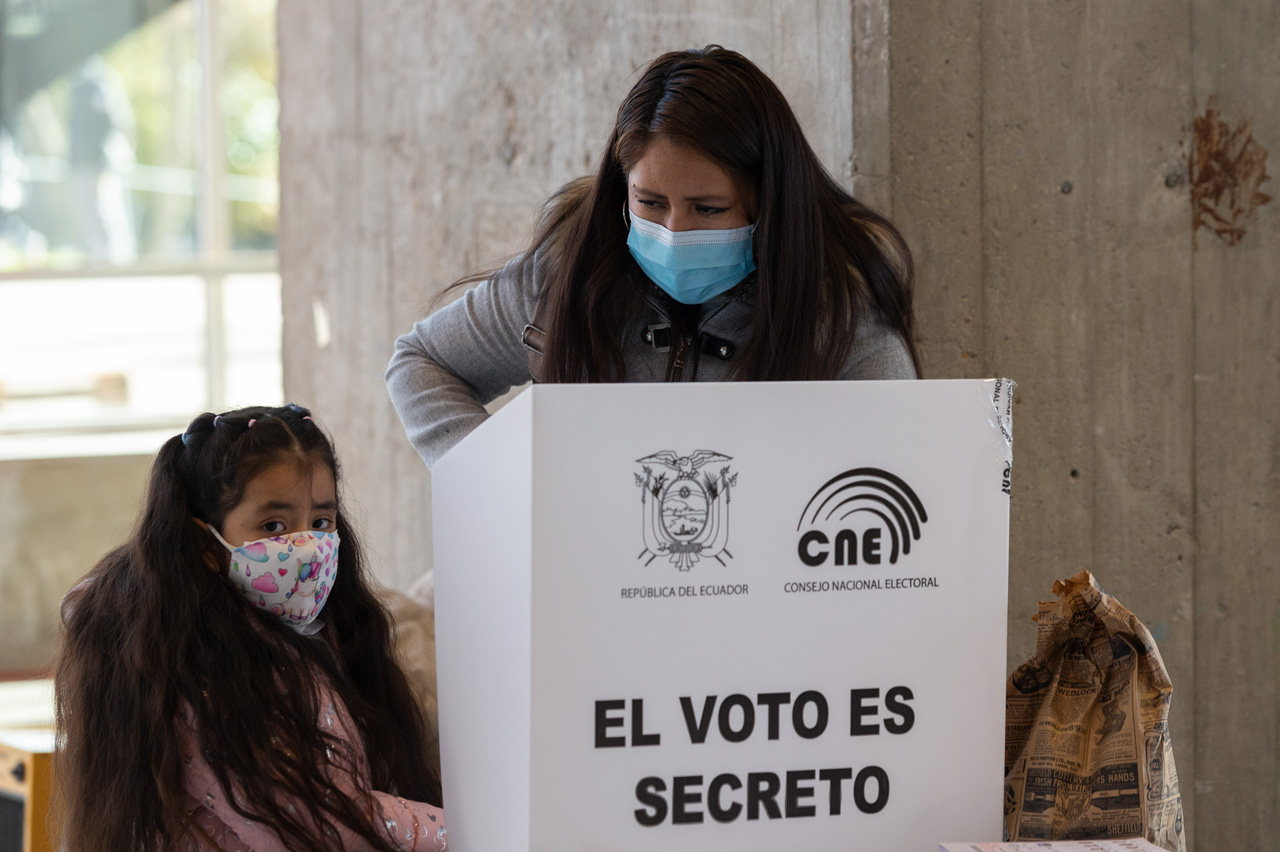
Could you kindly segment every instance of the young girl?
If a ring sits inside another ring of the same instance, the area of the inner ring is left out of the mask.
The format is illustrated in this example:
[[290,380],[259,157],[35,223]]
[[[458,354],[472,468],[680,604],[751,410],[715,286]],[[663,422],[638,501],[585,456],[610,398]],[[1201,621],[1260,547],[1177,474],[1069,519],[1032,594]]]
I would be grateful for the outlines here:
[[160,448],[140,521],[129,541],[107,554],[63,602],[64,638],[55,674],[60,748],[57,772],[65,796],[64,844],[72,852],[135,850],[445,850],[446,844],[439,780],[428,766],[426,723],[392,654],[388,617],[369,589],[359,538],[340,508],[338,464],[329,440],[305,409],[293,405],[202,415]]

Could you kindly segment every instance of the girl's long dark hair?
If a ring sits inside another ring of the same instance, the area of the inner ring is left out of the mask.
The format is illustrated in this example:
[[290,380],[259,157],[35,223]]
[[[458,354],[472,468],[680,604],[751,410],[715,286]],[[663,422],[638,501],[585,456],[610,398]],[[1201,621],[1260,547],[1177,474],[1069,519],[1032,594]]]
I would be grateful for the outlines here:
[[912,306],[913,268],[910,252],[890,221],[853,198],[822,168],[781,92],[759,68],[738,53],[714,45],[703,49],[668,53],[651,64],[623,102],[595,176],[572,183],[551,200],[535,238],[519,263],[537,266],[541,284],[539,316],[546,332],[541,380],[554,382],[617,381],[625,379],[622,334],[641,306],[644,277],[629,255],[622,211],[627,199],[626,176],[656,136],[690,146],[719,164],[755,199],[754,255],[758,273],[750,337],[733,361],[732,376],[747,380],[836,379],[852,349],[860,318],[870,310],[902,337],[918,370]]
[[[339,483],[339,468],[330,441],[304,408],[285,406],[197,416],[184,434],[166,441],[154,462],[142,516],[129,541],[107,554],[64,601],[62,641],[55,674],[59,749],[55,773],[61,785],[63,843],[72,852],[169,849],[193,827],[184,808],[183,769],[176,726],[189,716],[200,748],[238,813],[275,830],[291,850],[328,850],[342,848],[332,825],[344,824],[379,850],[394,849],[368,793],[374,789],[439,805],[440,787],[427,755],[426,722],[392,653],[389,618],[370,590],[358,534],[339,506],[336,513],[341,571],[323,610],[324,630],[306,638],[251,605],[226,580],[226,552],[196,520],[219,528],[253,478],[275,464],[326,465]],[[325,771],[331,748],[342,758],[344,745],[320,729],[319,689],[329,687],[344,701],[364,742],[371,785],[354,798],[336,788]]]

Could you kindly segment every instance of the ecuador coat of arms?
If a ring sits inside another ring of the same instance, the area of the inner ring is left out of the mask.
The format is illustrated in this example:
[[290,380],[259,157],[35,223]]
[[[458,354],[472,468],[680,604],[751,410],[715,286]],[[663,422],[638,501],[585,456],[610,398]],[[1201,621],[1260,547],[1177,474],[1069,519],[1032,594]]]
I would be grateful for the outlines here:
[[[702,469],[707,466],[733,460],[728,456],[711,450],[698,450],[684,457],[669,449],[636,460],[643,467],[635,476],[635,483],[641,490],[643,540],[645,547],[639,556],[647,565],[660,556],[666,557],[679,571],[687,571],[701,559],[712,558],[724,565],[733,556],[728,550],[730,492],[736,484],[737,474],[724,464],[716,474]],[[655,473],[659,466],[666,468]]]

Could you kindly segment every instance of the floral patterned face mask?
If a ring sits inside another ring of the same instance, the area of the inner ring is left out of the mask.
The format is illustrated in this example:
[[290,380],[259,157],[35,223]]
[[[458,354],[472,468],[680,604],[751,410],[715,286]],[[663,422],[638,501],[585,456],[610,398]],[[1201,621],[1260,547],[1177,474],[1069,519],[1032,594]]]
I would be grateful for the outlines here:
[[209,530],[231,554],[229,579],[253,606],[270,611],[282,622],[303,635],[310,635],[321,629],[322,623],[315,621],[336,579],[340,538],[336,532],[306,531],[271,537],[233,547],[211,525]]

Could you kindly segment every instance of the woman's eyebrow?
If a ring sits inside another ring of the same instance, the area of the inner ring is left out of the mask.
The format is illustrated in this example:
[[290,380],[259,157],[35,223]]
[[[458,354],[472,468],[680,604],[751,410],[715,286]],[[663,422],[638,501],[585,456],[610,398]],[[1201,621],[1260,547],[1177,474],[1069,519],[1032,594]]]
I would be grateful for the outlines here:
[[[732,206],[734,202],[732,198],[728,196],[709,194],[710,195],[691,196],[684,199],[686,201],[697,204],[709,204],[725,206]],[[633,183],[632,188],[636,193],[666,200],[666,196],[661,193],[647,189]]]
[[632,190],[639,193],[655,197],[656,198],[661,198],[665,199],[666,196],[659,192],[647,189],[636,184],[632,184]]
[[337,507],[336,500],[330,500],[315,504],[314,508],[324,510],[336,510]]

